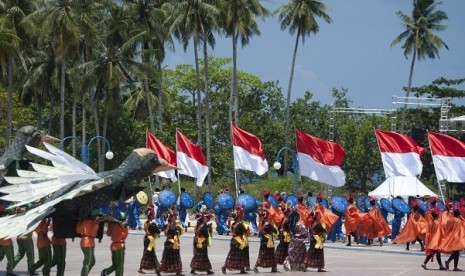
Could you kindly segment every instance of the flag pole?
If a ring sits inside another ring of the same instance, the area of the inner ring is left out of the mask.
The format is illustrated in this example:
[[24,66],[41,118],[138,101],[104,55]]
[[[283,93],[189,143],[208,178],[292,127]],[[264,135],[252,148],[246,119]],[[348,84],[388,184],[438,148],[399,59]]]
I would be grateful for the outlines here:
[[[443,203],[445,204],[446,197],[445,199],[444,193],[448,193],[447,192],[447,188],[445,184],[444,185],[444,180],[438,180],[437,174],[436,171],[436,165],[434,161],[434,157],[432,158],[433,162],[433,165],[435,170],[436,178],[440,195],[441,198]],[[430,138],[429,134],[429,130],[426,130],[427,132],[428,143],[430,148],[430,152],[433,157],[431,146]],[[444,192],[443,191],[444,189]]]
[[231,120],[230,123],[230,130],[231,144],[233,152],[233,157],[234,161],[233,163],[234,169],[234,173],[235,191],[236,198],[238,197],[239,193],[239,186],[237,177],[238,171],[235,167],[234,150],[234,142],[233,125]]
[[[178,193],[180,196],[181,192],[181,186],[179,174],[179,170],[176,170],[177,177],[178,183]],[[178,137],[177,132],[178,134],[178,130],[176,127],[176,156],[178,152],[178,139],[177,139]]]

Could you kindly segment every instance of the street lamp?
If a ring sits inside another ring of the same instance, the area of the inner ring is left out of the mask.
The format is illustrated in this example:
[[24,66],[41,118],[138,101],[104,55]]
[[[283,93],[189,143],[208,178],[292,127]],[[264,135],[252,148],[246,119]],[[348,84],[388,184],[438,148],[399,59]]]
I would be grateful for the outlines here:
[[283,150],[287,150],[292,153],[293,157],[292,168],[293,168],[294,176],[294,194],[297,195],[298,191],[298,177],[299,169],[298,160],[298,156],[296,152],[290,148],[288,147],[283,147],[278,151],[275,163],[274,162],[273,166],[275,170],[279,170],[281,168],[281,164],[278,160],[280,159],[280,155]]
[[102,140],[106,143],[108,150],[105,155],[105,157],[109,160],[111,160],[114,156],[113,152],[111,151],[109,142],[108,141],[105,137],[101,136],[96,136],[89,140],[88,144],[87,145],[82,143],[80,139],[74,136],[68,136],[64,138],[63,138],[60,143],[58,148],[63,149],[63,145],[65,141],[70,139],[75,140],[77,141],[81,149],[81,154],[82,162],[86,164],[90,163],[89,162],[90,150],[90,146],[93,141],[97,139],[101,139]]

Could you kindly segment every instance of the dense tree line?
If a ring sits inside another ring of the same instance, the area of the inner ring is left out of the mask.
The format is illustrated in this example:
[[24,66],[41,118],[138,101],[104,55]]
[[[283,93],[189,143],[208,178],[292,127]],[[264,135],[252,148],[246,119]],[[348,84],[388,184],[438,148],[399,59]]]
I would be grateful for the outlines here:
[[[323,2],[319,0],[306,1],[290,0],[272,14],[257,0],[218,1],[200,0],[193,1],[169,0],[2,0],[0,4],[0,60],[2,76],[0,129],[5,135],[0,136],[0,147],[7,148],[15,129],[27,124],[37,125],[60,138],[70,135],[78,137],[86,144],[93,136],[101,135],[107,137],[115,154],[113,161],[102,158],[107,146],[99,141],[91,149],[91,165],[100,171],[117,166],[131,149],[145,146],[145,131],[150,130],[158,139],[175,149],[175,128],[179,129],[204,149],[211,170],[207,183],[214,185],[229,185],[234,178],[230,124],[234,123],[260,137],[265,147],[265,153],[271,166],[278,150],[284,145],[293,146],[292,126],[328,140],[332,106],[313,100],[311,90],[302,97],[290,103],[293,75],[292,70],[285,98],[279,82],[262,82],[257,76],[236,69],[237,46],[250,44],[250,37],[261,35],[256,19],[278,14],[282,29],[296,35],[292,66],[294,67],[299,41],[319,31],[318,18],[328,23],[332,21]],[[336,125],[335,140],[343,146],[347,154],[344,166],[347,176],[348,187],[367,190],[374,177],[383,176],[373,128],[390,129],[390,118],[380,116],[353,114],[338,115],[334,117]],[[402,20],[406,22],[406,32],[394,40],[393,46],[405,38],[406,56],[413,52],[413,58],[436,58],[440,46],[448,46],[428,31],[442,31],[445,27],[439,23],[448,17],[442,13],[435,13],[437,2],[432,0],[416,0],[414,4],[412,18],[427,16],[434,25],[411,26],[409,17],[399,13]],[[164,68],[163,63],[168,50],[172,50],[176,39],[185,48],[194,47],[195,65],[178,65],[174,70]],[[428,129],[437,129],[438,108],[423,108],[418,112],[405,109],[407,127],[417,123]],[[232,58],[215,58],[207,52],[215,47],[215,36],[231,37],[233,47]],[[434,97],[462,97],[462,90],[454,93],[444,89],[432,90],[411,87],[410,82],[405,92],[429,93]],[[333,88],[333,94],[335,107],[349,107],[351,102],[347,96],[348,88]],[[259,180],[252,173],[240,172],[238,176],[243,184]],[[73,140],[63,146],[75,156],[79,157],[79,147]],[[411,28],[418,30],[417,38],[425,32],[428,36],[419,41],[408,35]],[[286,155],[283,170],[287,172],[291,157]],[[459,85],[462,80],[446,80],[448,85]],[[272,169],[262,180],[275,175]]]

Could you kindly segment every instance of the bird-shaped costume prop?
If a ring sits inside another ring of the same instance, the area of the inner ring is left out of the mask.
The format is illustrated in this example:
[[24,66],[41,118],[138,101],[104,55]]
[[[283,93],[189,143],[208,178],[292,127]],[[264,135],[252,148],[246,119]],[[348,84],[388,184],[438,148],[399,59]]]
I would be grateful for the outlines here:
[[42,165],[34,163],[30,163],[35,171],[17,170],[18,177],[6,177],[5,180],[12,185],[0,188],[1,193],[8,194],[0,199],[15,202],[9,209],[40,200],[41,204],[23,213],[6,217],[0,219],[0,237],[14,237],[31,231],[39,224],[42,218],[52,216],[54,223],[54,235],[60,238],[71,238],[76,236],[75,227],[78,220],[86,217],[92,209],[115,200],[128,198],[135,194],[127,194],[127,191],[135,191],[130,189],[125,189],[132,181],[139,180],[149,176],[154,173],[177,168],[157,156],[154,151],[144,148],[134,149],[118,168],[97,174],[87,165],[77,160],[63,151],[45,142],[44,144],[48,152],[26,145],[27,151],[52,162],[53,166]]
[[3,180],[6,175],[16,175],[16,169],[20,167],[27,167],[25,166],[19,166],[18,161],[23,161],[25,153],[27,152],[26,145],[36,148],[40,146],[45,142],[60,141],[60,140],[54,137],[50,136],[43,131],[39,130],[33,126],[24,126],[18,130],[14,139],[12,143],[0,158],[0,186],[3,186]]

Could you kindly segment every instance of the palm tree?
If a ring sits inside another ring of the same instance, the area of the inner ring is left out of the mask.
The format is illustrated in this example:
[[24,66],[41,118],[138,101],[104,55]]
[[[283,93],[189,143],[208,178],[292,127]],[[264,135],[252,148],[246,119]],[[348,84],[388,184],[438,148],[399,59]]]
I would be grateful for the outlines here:
[[167,0],[124,0],[127,5],[127,9],[133,19],[134,29],[138,32],[145,32],[145,35],[141,36],[139,42],[143,50],[141,59],[148,64],[155,58],[158,73],[155,79],[151,78],[147,78],[144,82],[145,95],[148,115],[150,123],[150,131],[155,134],[155,125],[153,116],[152,101],[152,96],[150,90],[154,81],[157,83],[158,97],[158,123],[160,131],[162,131],[163,106],[161,98],[163,97],[162,86],[162,64],[165,58],[165,46],[172,46],[172,40],[167,29],[163,24],[167,16],[162,8]]
[[171,0],[166,7],[169,11],[170,15],[167,19],[170,31],[182,44],[185,51],[191,39],[192,39],[194,49],[195,67],[196,72],[197,102],[198,114],[197,112],[198,128],[198,133],[197,144],[202,146],[202,112],[200,84],[200,73],[198,53],[198,46],[201,39],[212,46],[214,46],[214,37],[211,35],[212,25],[218,12],[216,6],[211,4],[209,0],[186,0],[182,1],[176,0]]
[[[234,1],[224,1],[224,6],[221,7],[220,12],[222,13],[220,16],[220,26],[226,35],[232,37],[233,57],[233,62],[231,88],[231,103],[230,114],[231,114],[233,105],[234,113],[234,122],[237,126],[239,117],[238,112],[238,105],[237,78],[237,43],[240,38],[242,47],[250,43],[250,38],[254,35],[261,35],[256,21],[256,17],[264,17],[269,15],[270,13],[266,8],[261,5],[259,0],[236,0]],[[232,114],[230,116],[232,120]]]
[[81,31],[86,25],[85,21],[80,20],[80,14],[74,8],[73,1],[61,0],[38,0],[35,2],[36,6],[36,10],[25,18],[41,26],[38,34],[39,40],[39,45],[44,45],[52,41],[56,52],[60,74],[60,138],[64,139],[65,115],[65,85],[67,61],[71,55],[76,55],[78,47],[81,41]]
[[4,68],[5,61],[7,70],[8,96],[7,116],[6,119],[7,123],[6,132],[6,146],[8,149],[12,133],[12,112],[13,90],[13,69],[15,58],[21,59],[20,46],[21,38],[25,35],[20,26],[21,21],[26,15],[25,11],[29,11],[30,6],[28,1],[19,1],[20,3],[13,1],[0,1],[0,35],[1,39],[0,44],[0,63],[2,64],[1,68]]
[[[327,6],[319,0],[292,0],[288,3],[283,5],[276,10],[273,14],[279,14],[279,20],[281,24],[281,30],[289,29],[290,34],[293,35],[296,33],[296,37],[293,55],[289,82],[288,85],[285,121],[285,147],[289,147],[290,133],[290,105],[293,77],[294,79],[294,71],[297,52],[300,38],[304,44],[306,36],[310,37],[310,34],[314,34],[318,33],[319,29],[317,18],[322,18],[326,23],[330,23],[333,21],[326,12]],[[287,151],[285,151],[284,161],[284,171],[287,172]]]
[[444,46],[447,50],[449,48],[442,39],[433,32],[436,31],[443,31],[447,29],[447,25],[440,24],[442,21],[448,19],[448,17],[446,13],[440,10],[436,10],[437,6],[443,3],[442,1],[430,0],[413,0],[413,5],[412,18],[399,11],[396,14],[400,17],[405,28],[406,29],[391,42],[391,47],[393,47],[403,41],[404,41],[402,46],[406,59],[411,54],[413,54],[410,71],[408,86],[406,92],[406,102],[402,111],[401,132],[404,132],[405,121],[405,117],[408,99],[411,89],[415,59],[419,60],[428,58],[430,59],[439,58],[439,49]]

